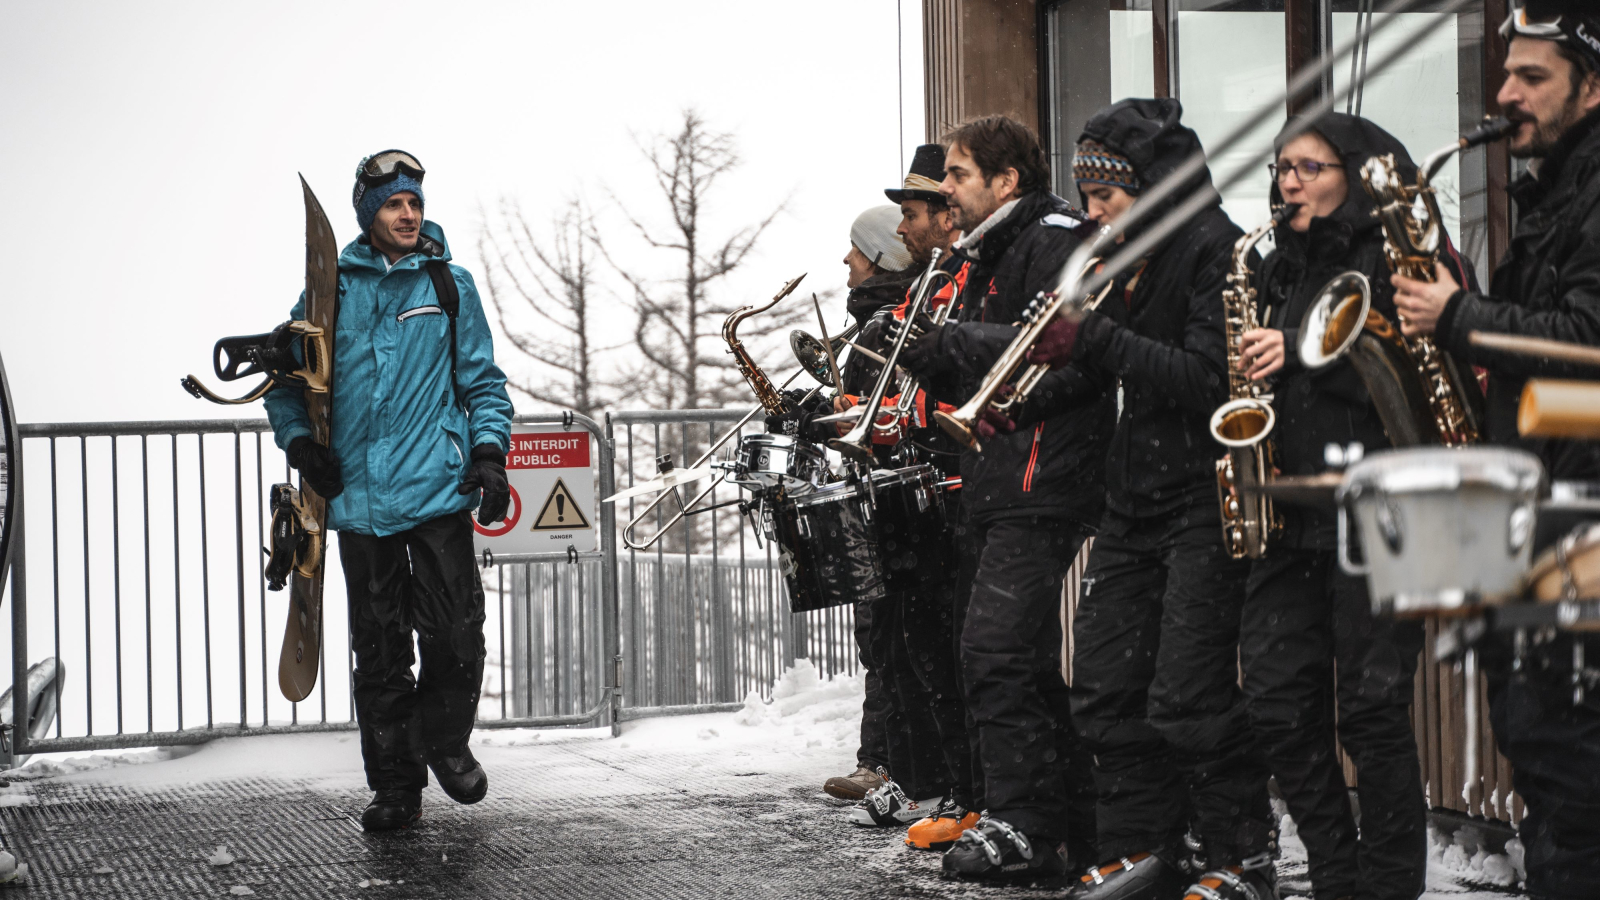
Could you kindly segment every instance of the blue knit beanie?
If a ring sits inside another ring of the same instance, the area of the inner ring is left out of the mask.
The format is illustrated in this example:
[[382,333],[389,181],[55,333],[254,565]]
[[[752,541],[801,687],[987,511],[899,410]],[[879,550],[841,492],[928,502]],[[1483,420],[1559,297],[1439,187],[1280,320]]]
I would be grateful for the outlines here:
[[373,223],[377,212],[391,196],[399,192],[408,191],[415,193],[420,203],[426,204],[420,182],[412,178],[404,172],[397,172],[393,179],[375,186],[368,186],[358,178],[354,187],[352,200],[362,234],[368,233]]

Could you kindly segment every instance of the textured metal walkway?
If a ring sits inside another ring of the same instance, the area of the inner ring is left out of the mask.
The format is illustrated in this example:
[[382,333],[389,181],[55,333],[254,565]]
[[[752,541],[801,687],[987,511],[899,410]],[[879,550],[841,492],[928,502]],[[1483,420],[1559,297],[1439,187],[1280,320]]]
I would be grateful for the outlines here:
[[[433,787],[425,795],[424,818],[414,830],[396,835],[365,836],[355,820],[368,796],[364,789],[330,790],[326,785],[276,778],[254,778],[148,789],[50,779],[30,783],[31,803],[0,807],[0,833],[7,847],[32,867],[23,893],[30,897],[181,897],[220,896],[418,898],[580,897],[697,898],[713,896],[805,898],[994,896],[991,890],[941,881],[937,855],[904,850],[896,833],[843,827],[835,804],[810,785],[801,787],[758,770],[727,769],[704,753],[624,751],[585,741],[527,747],[493,754],[490,797],[474,807],[455,806]],[[237,860],[220,868],[206,862],[219,844],[226,844]],[[1058,891],[1006,891],[1008,897],[1043,897]],[[701,775],[709,762],[724,774]]]
[[[903,849],[899,832],[852,828],[841,821],[842,807],[816,789],[841,751],[803,750],[809,736],[787,730],[776,746],[750,743],[725,719],[687,743],[655,740],[527,739],[519,745],[475,747],[491,776],[491,796],[473,808],[454,805],[434,787],[424,794],[424,818],[412,831],[389,835],[363,835],[356,819],[367,800],[353,735],[314,735],[219,742],[188,759],[18,781],[0,792],[0,842],[31,867],[25,884],[0,888],[0,897],[67,898],[283,897],[288,898],[785,898],[1060,897],[1060,887],[1004,890],[941,880],[938,855]],[[1436,875],[1429,898],[1494,897]],[[1279,870],[1291,882],[1304,879],[1304,864],[1285,860]],[[225,844],[235,861],[218,867],[207,860]]]

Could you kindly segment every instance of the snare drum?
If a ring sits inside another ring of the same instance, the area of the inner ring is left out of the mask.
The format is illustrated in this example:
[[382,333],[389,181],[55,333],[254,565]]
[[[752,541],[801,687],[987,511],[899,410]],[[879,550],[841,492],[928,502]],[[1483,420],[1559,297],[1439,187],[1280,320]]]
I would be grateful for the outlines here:
[[1539,604],[1561,604],[1569,609],[1556,611],[1555,622],[1559,627],[1574,631],[1600,631],[1600,621],[1583,614],[1574,602],[1600,599],[1600,524],[1592,524],[1576,529],[1558,541],[1535,560],[1525,579],[1528,599]]
[[[1469,615],[1478,607],[1509,602],[1517,592],[1530,563],[1536,506],[1544,481],[1544,469],[1532,453],[1500,448],[1434,448],[1379,451],[1350,468],[1338,494],[1339,557],[1342,569],[1352,575],[1367,575],[1375,613],[1396,616]],[[1353,563],[1349,552],[1351,539],[1358,537],[1365,562]]]
[[764,514],[770,516],[770,533],[778,544],[780,569],[785,578],[793,612],[803,612],[864,601],[874,602],[886,596],[887,586],[877,538],[870,495],[866,485],[852,481],[823,485],[802,496],[789,498],[774,506],[764,505]]
[[814,443],[789,435],[763,433],[748,435],[742,438],[734,460],[734,472],[729,480],[756,489],[780,487],[790,494],[805,492],[824,480],[828,468],[824,451]]

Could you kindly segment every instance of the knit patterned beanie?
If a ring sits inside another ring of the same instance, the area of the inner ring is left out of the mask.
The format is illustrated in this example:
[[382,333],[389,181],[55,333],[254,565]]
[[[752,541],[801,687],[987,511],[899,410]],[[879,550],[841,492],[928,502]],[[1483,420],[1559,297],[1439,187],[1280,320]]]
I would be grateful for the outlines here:
[[399,192],[408,191],[415,193],[419,202],[425,204],[425,200],[420,182],[412,178],[404,172],[397,172],[393,179],[375,186],[366,185],[358,178],[354,187],[352,200],[362,234],[369,232],[377,212],[391,196]]
[[1132,195],[1137,195],[1142,191],[1143,185],[1130,161],[1125,157],[1094,141],[1086,140],[1078,145],[1073,166],[1075,182],[1104,184],[1120,188]]

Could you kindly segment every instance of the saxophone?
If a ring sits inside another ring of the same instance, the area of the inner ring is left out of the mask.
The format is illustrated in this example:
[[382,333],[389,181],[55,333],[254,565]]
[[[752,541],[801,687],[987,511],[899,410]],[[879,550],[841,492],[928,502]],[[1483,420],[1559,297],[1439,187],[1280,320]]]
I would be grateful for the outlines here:
[[1275,413],[1262,384],[1247,377],[1241,369],[1243,333],[1259,327],[1256,292],[1250,283],[1249,256],[1257,244],[1299,208],[1292,205],[1278,208],[1269,223],[1243,236],[1234,244],[1231,269],[1223,295],[1230,399],[1215,411],[1210,421],[1211,436],[1228,450],[1216,463],[1217,485],[1225,544],[1232,558],[1259,558],[1265,553],[1270,534],[1280,528],[1269,495],[1246,490],[1273,478],[1273,447],[1269,436],[1275,425]]
[[[1405,338],[1399,327],[1371,307],[1371,286],[1363,274],[1349,271],[1332,280],[1309,307],[1301,326],[1299,351],[1303,364],[1314,370],[1347,356],[1363,381],[1392,445],[1400,447],[1428,444],[1460,447],[1479,440],[1482,397],[1430,337]],[[1492,119],[1428,157],[1420,168],[1414,188],[1400,181],[1393,155],[1376,156],[1364,164],[1358,176],[1377,204],[1376,214],[1384,229],[1386,258],[1391,271],[1419,280],[1434,281],[1437,260],[1444,241],[1442,219],[1431,180],[1448,159],[1461,150],[1499,140],[1516,127],[1506,119]]]
[[[1417,280],[1433,283],[1443,235],[1442,216],[1429,178],[1444,161],[1431,159],[1419,173],[1415,189],[1403,184],[1397,172],[1393,154],[1370,158],[1360,171],[1361,182],[1377,204],[1385,236],[1385,253],[1391,272]],[[1421,379],[1438,444],[1458,446],[1475,443],[1479,438],[1476,386],[1464,380],[1452,359],[1427,335],[1406,340],[1417,375]],[[1420,211],[1416,201],[1423,201]]]
[[722,334],[741,374],[752,389],[765,412],[770,415],[784,415],[793,411],[783,396],[759,367],[736,336],[736,329],[742,321],[771,308],[795,290],[806,275],[802,274],[789,282],[776,294],[770,302],[760,307],[746,306],[734,310],[723,323]]

